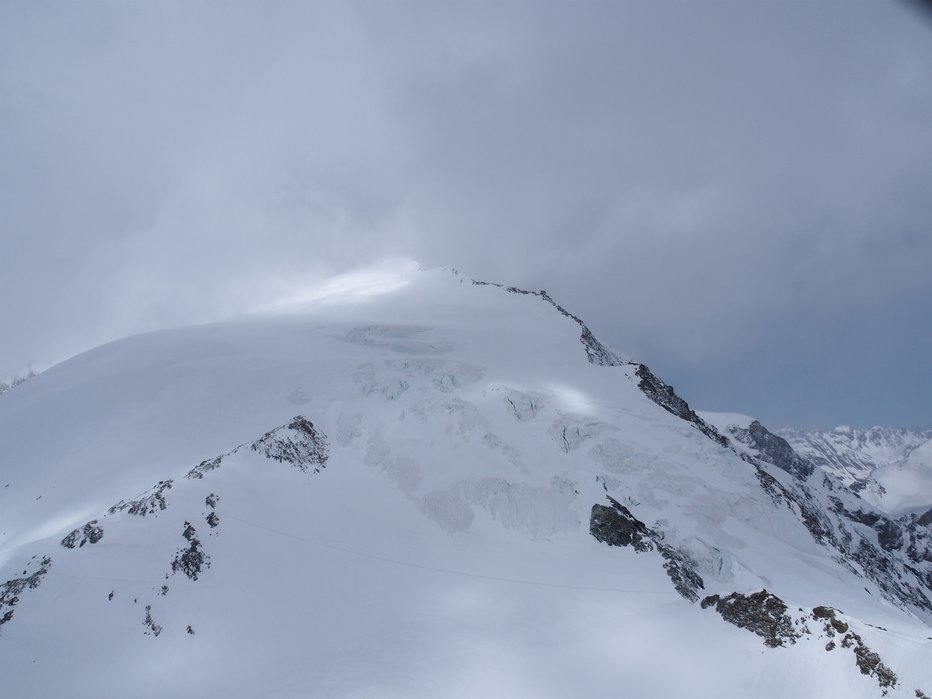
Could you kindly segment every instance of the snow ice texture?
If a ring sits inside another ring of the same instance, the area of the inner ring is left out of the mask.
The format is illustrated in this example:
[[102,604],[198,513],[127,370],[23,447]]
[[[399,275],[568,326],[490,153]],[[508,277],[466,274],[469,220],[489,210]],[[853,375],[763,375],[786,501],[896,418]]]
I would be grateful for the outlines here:
[[[850,486],[871,477],[890,494],[895,480],[856,464],[818,461],[810,437],[773,434],[750,417],[699,414],[648,368],[601,344],[587,326],[546,294],[475,282],[453,271],[408,272],[404,280],[347,302],[322,301],[246,320],[145,334],[102,346],[31,377],[0,397],[0,668],[4,696],[397,697],[837,697],[914,696],[932,691],[931,515],[897,510]],[[892,451],[920,475],[928,461],[917,445]]]

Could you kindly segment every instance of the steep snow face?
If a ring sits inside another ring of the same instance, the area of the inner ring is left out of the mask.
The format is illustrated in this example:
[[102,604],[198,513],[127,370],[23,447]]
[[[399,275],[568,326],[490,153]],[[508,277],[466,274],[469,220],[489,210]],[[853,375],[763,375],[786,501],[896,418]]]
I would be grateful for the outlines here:
[[790,443],[794,450],[860,493],[869,502],[891,514],[923,510],[932,507],[932,430],[916,431],[894,428],[874,427],[862,430],[841,425],[828,432],[812,430],[785,429],[777,433]]
[[[588,328],[545,295],[480,284],[451,272],[415,272],[376,293],[331,296],[288,314],[154,333],[111,343],[52,368],[0,399],[0,677],[9,696],[112,696],[131,687],[134,696],[616,696],[620,686],[633,696],[755,696],[878,696],[887,667],[899,677],[891,696],[932,689],[924,609],[912,607],[822,540],[805,521],[799,503],[829,506],[827,496],[801,500],[791,474],[723,438],[658,378],[597,341]],[[844,611],[843,637],[818,621],[824,604]],[[859,673],[868,648],[883,659]],[[866,525],[857,536],[876,543],[879,534]]]

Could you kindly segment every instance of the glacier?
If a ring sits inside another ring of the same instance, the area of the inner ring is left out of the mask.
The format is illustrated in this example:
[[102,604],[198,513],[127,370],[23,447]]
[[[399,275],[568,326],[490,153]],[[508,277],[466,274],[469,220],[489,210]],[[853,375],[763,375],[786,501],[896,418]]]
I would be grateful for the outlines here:
[[49,368],[0,397],[0,674],[6,696],[459,697],[688,696],[914,697],[932,691],[932,558],[928,522],[895,520],[751,418],[696,412],[646,366],[601,343],[585,323],[546,294],[479,282],[452,270],[408,270],[389,286],[267,310],[237,320],[149,333],[112,342]]

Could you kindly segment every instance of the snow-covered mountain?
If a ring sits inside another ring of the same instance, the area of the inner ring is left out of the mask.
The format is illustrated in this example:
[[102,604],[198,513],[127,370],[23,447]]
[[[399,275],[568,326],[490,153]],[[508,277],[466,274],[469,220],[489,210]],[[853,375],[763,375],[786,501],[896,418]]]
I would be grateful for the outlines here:
[[932,515],[891,520],[752,419],[700,415],[646,367],[601,344],[583,323],[544,293],[500,287],[442,270],[412,273],[378,293],[347,293],[290,313],[153,333],[110,343],[51,368],[0,398],[0,675],[5,696],[538,697],[920,696],[932,692]]
[[786,439],[797,453],[809,459],[813,464],[834,475],[846,485],[859,492],[863,498],[887,512],[894,514],[912,511],[922,511],[932,506],[932,430],[914,431],[896,428],[876,427],[861,429],[841,426],[827,432],[815,430],[789,429],[780,430],[779,435]]

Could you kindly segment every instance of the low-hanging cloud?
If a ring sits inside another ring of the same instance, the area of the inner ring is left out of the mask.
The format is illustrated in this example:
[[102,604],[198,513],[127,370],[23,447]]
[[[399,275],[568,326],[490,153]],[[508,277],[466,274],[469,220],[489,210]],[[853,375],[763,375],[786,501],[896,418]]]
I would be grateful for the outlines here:
[[130,332],[218,318],[285,299],[314,281],[388,258],[414,258],[425,266],[452,265],[478,277],[549,290],[609,341],[657,366],[703,408],[745,410],[782,423],[932,422],[931,409],[904,395],[928,378],[932,307],[932,104],[930,27],[904,3],[813,3],[681,2],[349,3],[19,3],[0,9],[0,209],[3,213],[0,369],[61,357]]

